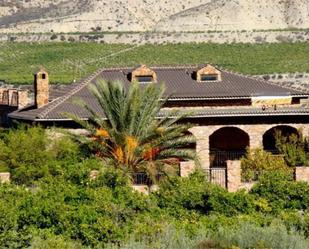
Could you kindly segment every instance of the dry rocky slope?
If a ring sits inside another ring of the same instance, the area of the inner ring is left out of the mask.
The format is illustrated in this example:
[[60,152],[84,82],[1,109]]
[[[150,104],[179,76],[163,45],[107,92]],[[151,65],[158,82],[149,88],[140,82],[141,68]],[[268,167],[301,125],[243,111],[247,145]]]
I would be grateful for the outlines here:
[[220,31],[229,30],[277,29],[300,28],[309,28],[309,0],[175,0],[171,1],[163,0],[0,0],[0,33],[21,33],[34,32],[39,33],[52,32],[76,32],[103,31],[127,32],[138,31],[199,31],[216,30]]

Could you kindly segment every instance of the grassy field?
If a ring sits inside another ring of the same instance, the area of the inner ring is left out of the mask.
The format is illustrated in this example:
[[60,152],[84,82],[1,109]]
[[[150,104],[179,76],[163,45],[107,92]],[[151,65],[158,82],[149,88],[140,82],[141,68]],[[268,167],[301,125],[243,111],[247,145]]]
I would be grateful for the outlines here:
[[137,47],[126,45],[117,44],[75,43],[42,43],[38,44],[20,43],[0,43],[0,80],[13,84],[28,84],[33,82],[32,72],[40,65],[44,65],[50,73],[51,83],[69,83],[76,79],[89,74],[99,68],[104,67],[132,66],[140,64],[157,65],[198,64],[209,62],[230,70],[252,75],[269,73],[298,72],[309,72],[309,43],[296,43],[292,44],[288,43],[272,44],[210,44],[206,43],[202,44],[192,44],[145,45]]

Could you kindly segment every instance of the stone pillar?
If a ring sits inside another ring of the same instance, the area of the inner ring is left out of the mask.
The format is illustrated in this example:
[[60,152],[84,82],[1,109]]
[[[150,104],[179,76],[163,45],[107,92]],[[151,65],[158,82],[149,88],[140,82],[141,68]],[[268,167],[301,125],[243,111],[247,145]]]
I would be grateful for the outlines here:
[[2,172],[4,173],[0,173],[0,182],[3,183],[9,183],[10,181],[10,173],[8,172]]
[[29,102],[28,95],[28,91],[26,90],[18,90],[18,109],[21,109],[27,106]]
[[192,173],[195,171],[195,162],[193,161],[187,161],[185,162],[180,162],[180,176],[183,177],[187,177]]
[[295,180],[298,181],[303,181],[309,183],[309,167],[296,167],[295,170]]
[[251,125],[247,127],[247,132],[249,136],[250,140],[250,149],[262,148],[263,146],[263,136],[265,131],[265,127],[262,125]]
[[15,89],[8,89],[9,93],[9,98],[8,105],[11,106],[18,106],[18,91]]
[[230,192],[234,192],[238,191],[241,186],[241,162],[238,160],[233,161],[229,160],[227,162],[227,190]]
[[196,150],[199,162],[200,162],[201,166],[201,168],[206,169],[210,167],[209,158],[209,136],[211,132],[211,129],[207,126],[195,126],[197,127],[192,127],[189,131],[195,136],[196,140]]
[[2,104],[5,105],[9,105],[9,90],[5,89],[3,92],[2,99]]

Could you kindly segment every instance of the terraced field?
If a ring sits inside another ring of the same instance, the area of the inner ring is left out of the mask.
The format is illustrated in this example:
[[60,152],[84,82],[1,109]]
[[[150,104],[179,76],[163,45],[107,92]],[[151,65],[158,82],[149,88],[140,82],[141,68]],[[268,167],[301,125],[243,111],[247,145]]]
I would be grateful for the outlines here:
[[47,68],[50,73],[52,83],[69,83],[93,72],[99,68],[104,67],[132,66],[140,64],[157,65],[196,64],[203,64],[209,62],[230,70],[252,75],[261,74],[296,72],[309,72],[309,62],[308,58],[309,50],[309,43],[254,44],[216,44],[204,43],[198,44],[190,43],[186,44],[150,45],[135,46],[131,45],[113,44],[79,43],[43,43],[39,44],[19,43],[0,43],[0,80],[13,84],[31,84],[33,79],[32,73],[38,66],[42,64]]

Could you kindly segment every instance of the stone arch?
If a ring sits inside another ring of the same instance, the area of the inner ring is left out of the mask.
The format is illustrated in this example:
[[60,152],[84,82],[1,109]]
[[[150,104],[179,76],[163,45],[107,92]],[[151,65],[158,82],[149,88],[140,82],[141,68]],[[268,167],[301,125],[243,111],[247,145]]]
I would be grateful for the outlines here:
[[238,160],[246,153],[246,149],[250,146],[250,139],[248,133],[241,129],[237,127],[224,127],[217,130],[210,135],[209,140],[209,147],[210,155],[209,153],[210,163],[210,167],[226,167],[226,160]]
[[275,126],[267,130],[263,135],[263,149],[270,152],[277,153],[276,142],[275,135],[277,130],[281,132],[283,136],[289,136],[293,134],[299,134],[298,130],[294,127],[289,125],[277,125],[279,126]]

